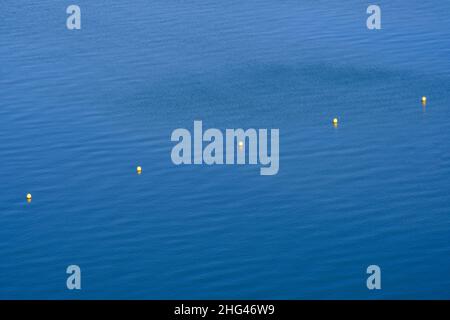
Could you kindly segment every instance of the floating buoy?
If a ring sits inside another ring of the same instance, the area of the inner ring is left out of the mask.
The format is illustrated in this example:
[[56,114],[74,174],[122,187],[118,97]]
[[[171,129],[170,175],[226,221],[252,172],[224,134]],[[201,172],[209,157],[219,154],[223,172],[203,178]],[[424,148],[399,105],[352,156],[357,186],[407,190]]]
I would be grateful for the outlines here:
[[32,196],[29,192],[26,196],[28,202],[31,202],[32,198]]
[[142,169],[141,166],[137,166],[137,170],[136,168],[138,174],[141,174],[142,173]]
[[337,125],[338,123],[338,118],[334,118],[332,122],[333,122],[334,125]]
[[422,98],[422,104],[425,105],[427,101],[427,99],[424,95]]

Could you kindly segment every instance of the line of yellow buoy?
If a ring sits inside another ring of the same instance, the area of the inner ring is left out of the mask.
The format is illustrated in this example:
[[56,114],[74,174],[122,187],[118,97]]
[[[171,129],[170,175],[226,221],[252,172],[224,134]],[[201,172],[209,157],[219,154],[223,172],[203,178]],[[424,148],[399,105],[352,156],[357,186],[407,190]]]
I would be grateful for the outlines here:
[[[332,123],[336,128],[339,122],[339,121],[337,117],[336,117],[332,119]],[[32,200],[32,196],[31,193],[28,193],[26,196],[27,201],[29,204]],[[423,96],[421,100],[422,101],[422,105],[425,106],[427,102],[427,100],[426,96]],[[142,172],[142,168],[141,166],[137,166],[136,170],[138,175],[140,175]],[[238,144],[239,149],[242,150],[244,145],[243,141],[239,141]]]
[[332,121],[333,125],[336,126],[338,125],[338,118],[334,118]]
[[[338,127],[337,126],[339,122],[338,118],[336,116],[334,119],[333,117],[332,123],[334,127]],[[421,99],[422,105],[425,106],[426,106],[427,101],[427,97],[425,96],[424,95]]]

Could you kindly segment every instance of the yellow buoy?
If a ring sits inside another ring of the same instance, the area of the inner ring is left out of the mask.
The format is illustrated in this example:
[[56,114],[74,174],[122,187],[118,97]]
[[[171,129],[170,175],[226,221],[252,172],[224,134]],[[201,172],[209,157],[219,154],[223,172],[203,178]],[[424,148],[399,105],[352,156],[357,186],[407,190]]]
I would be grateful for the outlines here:
[[29,192],[26,197],[28,202],[30,202],[32,200],[32,196]]
[[136,168],[138,174],[141,174],[142,173],[142,169],[141,166],[137,166],[137,170]]
[[336,125],[338,124],[338,118],[334,118],[333,120],[333,124]]
[[426,104],[427,100],[427,99],[424,95],[422,98],[422,104]]

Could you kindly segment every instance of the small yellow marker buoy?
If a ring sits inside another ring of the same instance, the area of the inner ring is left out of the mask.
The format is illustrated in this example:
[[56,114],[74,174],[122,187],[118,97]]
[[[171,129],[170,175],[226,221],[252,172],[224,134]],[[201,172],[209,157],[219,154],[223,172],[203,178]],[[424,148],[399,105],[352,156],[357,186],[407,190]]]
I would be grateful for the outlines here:
[[27,202],[31,202],[32,198],[32,196],[29,192],[26,197],[27,198]]
[[338,118],[334,118],[333,121],[332,120],[334,126],[337,126],[338,122]]
[[142,169],[141,166],[137,166],[137,170],[136,168],[138,174],[141,174],[142,173]]
[[427,99],[424,95],[422,98],[422,104],[425,105],[427,101]]

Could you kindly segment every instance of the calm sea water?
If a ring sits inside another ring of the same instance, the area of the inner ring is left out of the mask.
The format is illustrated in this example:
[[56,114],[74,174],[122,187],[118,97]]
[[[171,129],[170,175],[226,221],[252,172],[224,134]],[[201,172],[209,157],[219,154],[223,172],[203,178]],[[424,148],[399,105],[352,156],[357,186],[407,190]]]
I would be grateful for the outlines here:
[[[10,0],[0,2],[0,298],[95,298],[182,299],[211,298],[296,299],[450,298],[450,22],[448,1],[377,1],[382,10],[382,31],[369,31],[366,27],[366,1],[188,1],[75,1],[82,9],[82,31],[66,30],[66,7],[73,2],[44,0],[25,4]],[[171,131],[182,126],[192,130],[194,120],[202,120],[205,128],[280,128],[280,172],[274,176],[259,176],[259,166],[174,166],[171,161]],[[66,290],[66,266],[76,264],[82,268],[82,291]],[[366,290],[366,268],[373,263],[382,268],[382,291]],[[340,125],[334,129],[330,119],[338,116]],[[425,108],[419,103],[423,94],[429,98]],[[24,200],[28,191],[34,195],[31,204]],[[136,165],[143,166],[143,174],[136,175]]]

